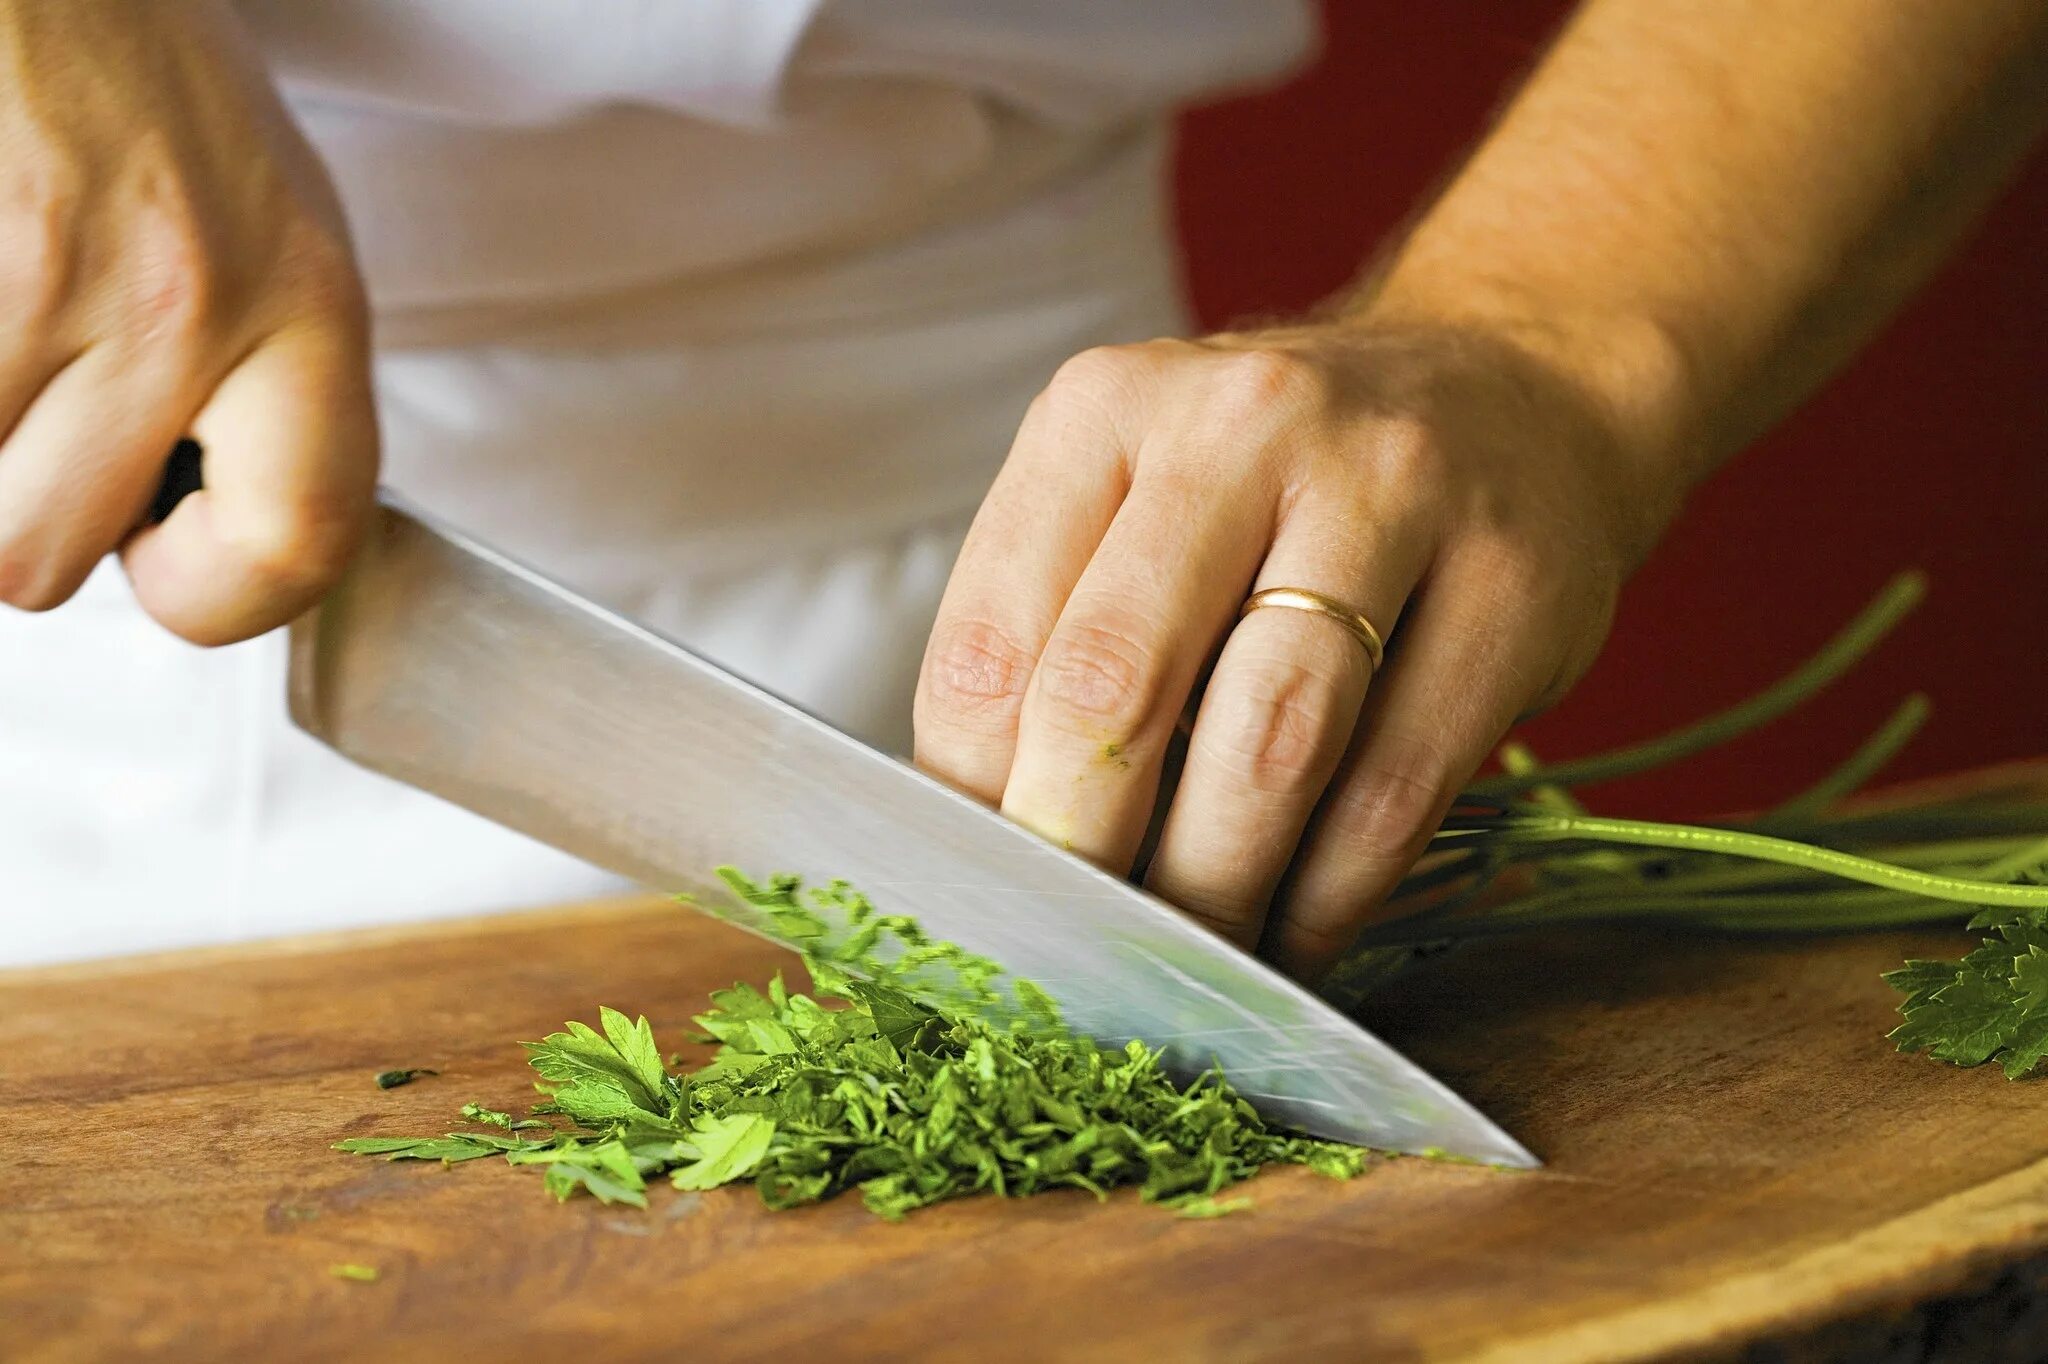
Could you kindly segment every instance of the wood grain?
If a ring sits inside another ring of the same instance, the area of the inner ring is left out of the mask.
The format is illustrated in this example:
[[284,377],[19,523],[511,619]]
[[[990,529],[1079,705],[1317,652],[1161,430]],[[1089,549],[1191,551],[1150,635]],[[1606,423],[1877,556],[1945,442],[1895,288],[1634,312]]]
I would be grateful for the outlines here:
[[[763,976],[784,960],[775,949],[661,903],[642,902],[0,975],[0,1358],[12,1360],[453,1360],[566,1353],[615,1362],[757,1358],[1604,1361],[1738,1355],[1772,1341],[1794,1352],[1911,1334],[1920,1304],[1977,1288],[2048,1249],[2048,1088],[1896,1055],[1883,1040],[1894,999],[1876,976],[1908,954],[1957,950],[1960,934],[1894,934],[1816,941],[1711,941],[1604,930],[1472,948],[1412,974],[1374,1002],[1370,1023],[1501,1119],[1550,1163],[1526,1175],[1396,1160],[1347,1185],[1288,1170],[1254,1181],[1255,1211],[1219,1221],[1182,1221],[1127,1197],[963,1201],[885,1225],[851,1202],[771,1215],[748,1189],[656,1197],[649,1214],[547,1200],[534,1174],[483,1161],[447,1170],[348,1158],[325,1149],[338,1136],[438,1132],[466,1099],[511,1107],[529,1093],[518,1040],[608,1004],[648,1014],[671,1041],[713,986]],[[379,1092],[371,1073],[392,1066],[436,1066],[441,1077]],[[341,1261],[378,1266],[375,1284],[331,1277]]]

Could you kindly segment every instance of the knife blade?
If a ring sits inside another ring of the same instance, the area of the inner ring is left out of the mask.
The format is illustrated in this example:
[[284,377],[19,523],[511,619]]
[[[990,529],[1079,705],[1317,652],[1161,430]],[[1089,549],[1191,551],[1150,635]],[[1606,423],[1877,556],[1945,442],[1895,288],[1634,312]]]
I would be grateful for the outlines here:
[[651,631],[586,601],[511,559],[385,499],[361,556],[331,596],[291,627],[288,701],[296,724],[352,760],[658,890],[684,894],[771,940],[774,924],[733,895],[714,872],[721,865],[853,883],[886,912],[911,914],[927,933],[987,957],[1050,992],[1073,1028],[1112,1045],[1142,1037],[1184,1079],[1215,1063],[1267,1118],[1313,1134],[1398,1151],[1432,1150],[1510,1167],[1538,1163],[1522,1146],[1432,1076],[1304,989],[1132,885],[1056,847],[972,800]]

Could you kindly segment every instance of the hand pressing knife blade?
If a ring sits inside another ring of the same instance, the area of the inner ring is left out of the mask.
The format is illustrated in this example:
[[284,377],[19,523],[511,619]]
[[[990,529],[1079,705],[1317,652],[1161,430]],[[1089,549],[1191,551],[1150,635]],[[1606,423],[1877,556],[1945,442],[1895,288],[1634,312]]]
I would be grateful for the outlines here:
[[1311,993],[1147,894],[674,643],[587,601],[506,557],[409,513],[386,497],[358,560],[326,602],[291,626],[289,700],[295,723],[352,760],[659,890],[687,894],[768,938],[778,938],[771,919],[735,898],[714,870],[723,865],[853,883],[879,905],[1049,991],[1073,1027],[1108,1044],[1142,1038],[1184,1079],[1214,1064],[1270,1119],[1315,1135],[1399,1151],[1435,1150],[1504,1166],[1536,1165],[1526,1150],[1441,1083]]

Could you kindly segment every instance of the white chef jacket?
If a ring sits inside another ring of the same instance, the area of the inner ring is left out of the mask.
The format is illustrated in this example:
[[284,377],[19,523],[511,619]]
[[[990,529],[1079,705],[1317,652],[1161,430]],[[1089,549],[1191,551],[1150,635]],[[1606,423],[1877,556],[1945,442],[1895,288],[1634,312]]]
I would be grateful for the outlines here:
[[[1286,71],[1313,41],[1309,11],[1285,0],[633,0],[238,0],[253,37],[339,188],[361,256],[377,328],[376,376],[389,482],[426,509],[885,747],[907,749],[910,693],[927,627],[961,536],[1029,400],[1063,358],[1090,345],[1175,332],[1184,325],[1163,212],[1163,114],[1177,103]],[[183,645],[142,616],[110,561],[69,606],[42,617],[0,613],[0,965],[558,901],[617,888],[605,873],[338,759],[285,722],[281,635],[209,652]]]

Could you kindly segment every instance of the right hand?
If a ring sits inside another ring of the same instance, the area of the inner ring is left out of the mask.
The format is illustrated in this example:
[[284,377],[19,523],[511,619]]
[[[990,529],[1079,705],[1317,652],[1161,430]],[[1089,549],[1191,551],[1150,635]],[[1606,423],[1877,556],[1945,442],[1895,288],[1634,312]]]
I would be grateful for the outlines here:
[[[291,122],[223,0],[0,0],[0,601],[35,611],[70,599],[103,555],[119,549],[141,605],[168,629],[198,644],[245,639],[290,620],[326,590],[355,550],[374,500],[378,450],[369,374],[367,310],[338,202],[317,157]],[[173,446],[188,434],[205,448],[206,489],[187,498],[163,525],[139,529]]]

